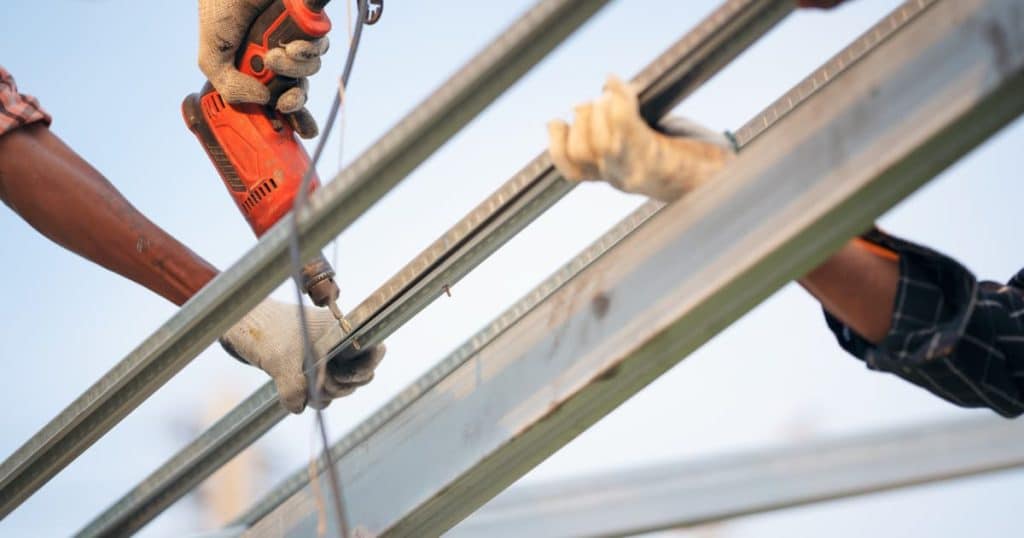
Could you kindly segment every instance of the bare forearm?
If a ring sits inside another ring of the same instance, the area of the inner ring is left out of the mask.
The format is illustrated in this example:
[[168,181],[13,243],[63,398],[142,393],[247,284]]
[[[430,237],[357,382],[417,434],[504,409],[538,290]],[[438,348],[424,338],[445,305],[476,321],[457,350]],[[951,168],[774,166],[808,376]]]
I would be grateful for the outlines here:
[[0,136],[0,198],[31,225],[53,241],[86,258],[142,285],[180,306],[218,273],[215,268],[154,224],[136,209],[97,171],[41,124],[33,124]]
[[892,322],[892,312],[899,279],[899,263],[895,254],[870,245],[858,239],[850,242],[823,263],[799,280],[800,284],[821,302],[824,308],[867,340],[877,344],[882,341],[888,332]]

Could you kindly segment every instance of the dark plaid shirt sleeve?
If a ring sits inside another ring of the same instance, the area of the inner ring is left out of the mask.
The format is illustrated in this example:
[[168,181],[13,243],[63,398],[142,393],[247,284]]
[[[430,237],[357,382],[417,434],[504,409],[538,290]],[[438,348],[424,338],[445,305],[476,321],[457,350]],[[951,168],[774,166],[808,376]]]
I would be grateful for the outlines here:
[[874,230],[862,237],[899,253],[900,276],[889,334],[877,345],[870,343],[826,311],[827,323],[844,349],[865,362],[868,368],[892,373],[955,404],[966,407],[988,407],[1004,417],[1015,417],[1024,413],[1024,269],[1005,285],[994,282],[978,281],[972,273],[955,261],[934,251]]

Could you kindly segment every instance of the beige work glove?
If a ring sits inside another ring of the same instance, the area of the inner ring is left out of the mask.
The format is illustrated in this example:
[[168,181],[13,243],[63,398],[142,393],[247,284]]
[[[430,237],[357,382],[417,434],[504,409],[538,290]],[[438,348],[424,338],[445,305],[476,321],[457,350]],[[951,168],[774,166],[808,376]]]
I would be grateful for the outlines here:
[[[297,306],[266,299],[225,333],[219,341],[226,351],[235,358],[264,370],[275,382],[281,404],[292,413],[301,413],[308,403],[307,378],[303,371],[303,342],[298,317]],[[321,397],[321,408],[326,406],[330,401],[350,394],[373,379],[375,370],[385,355],[385,346],[380,345],[333,359],[317,380],[318,393]],[[316,356],[321,357],[345,338],[337,321],[327,309],[304,307],[311,342],[315,343]]]
[[685,119],[671,119],[661,125],[670,135],[653,130],[640,116],[637,92],[615,76],[610,76],[605,85],[603,95],[596,101],[575,107],[575,120],[572,126],[559,119],[548,123],[550,157],[559,171],[569,181],[592,180],[605,181],[625,192],[641,194],[666,202],[672,201],[691,191],[714,176],[733,156],[732,144],[724,135],[715,133]]
[[[244,44],[248,30],[258,15],[274,0],[199,0],[199,67],[211,83],[227,102],[233,104],[246,103],[267,104],[271,97],[268,89],[256,79],[240,72],[234,65],[237,52]],[[308,82],[305,78],[313,75],[320,69],[322,56],[329,47],[328,39],[324,37],[314,41],[297,40],[271,50],[266,55],[264,65],[276,74],[298,79],[300,84],[281,95],[275,107],[287,116],[298,134],[304,138],[316,137],[318,130],[315,120],[304,106],[307,99]]]

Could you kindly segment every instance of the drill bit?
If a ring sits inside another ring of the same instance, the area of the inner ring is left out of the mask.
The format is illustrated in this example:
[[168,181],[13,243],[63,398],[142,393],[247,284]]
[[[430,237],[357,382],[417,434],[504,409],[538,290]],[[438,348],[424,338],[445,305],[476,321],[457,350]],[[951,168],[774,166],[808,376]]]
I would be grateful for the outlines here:
[[[340,327],[345,335],[348,335],[352,333],[352,328],[351,324],[343,314],[335,300],[332,300],[327,303],[327,307],[338,322]],[[352,348],[359,352],[362,348],[361,344],[354,338],[351,342]]]
[[337,304],[337,302],[332,300],[327,305],[332,314],[339,323],[339,325],[346,335],[350,334],[352,331],[352,327],[349,321],[344,316]]

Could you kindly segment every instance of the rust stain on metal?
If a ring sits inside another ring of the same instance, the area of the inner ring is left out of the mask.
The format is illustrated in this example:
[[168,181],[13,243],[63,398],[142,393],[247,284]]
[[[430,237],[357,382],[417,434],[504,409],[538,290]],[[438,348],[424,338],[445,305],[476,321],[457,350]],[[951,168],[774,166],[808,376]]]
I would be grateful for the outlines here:
[[569,305],[566,299],[568,295],[564,293],[560,293],[556,292],[544,301],[550,305],[549,312],[546,323],[548,329],[555,329],[560,326],[565,316],[564,311],[568,309]]
[[607,314],[610,307],[611,299],[606,293],[601,292],[594,296],[591,302],[591,308],[597,319],[603,319]]
[[616,365],[603,372],[597,377],[594,379],[598,382],[608,381],[618,376],[620,370],[621,364],[616,364]]
[[[566,400],[559,401],[553,401],[549,404],[547,413],[537,422],[542,422],[547,420],[551,418],[558,413],[560,409],[566,402]],[[529,428],[526,428],[522,431],[524,432],[529,430]]]

